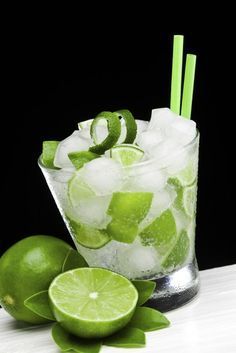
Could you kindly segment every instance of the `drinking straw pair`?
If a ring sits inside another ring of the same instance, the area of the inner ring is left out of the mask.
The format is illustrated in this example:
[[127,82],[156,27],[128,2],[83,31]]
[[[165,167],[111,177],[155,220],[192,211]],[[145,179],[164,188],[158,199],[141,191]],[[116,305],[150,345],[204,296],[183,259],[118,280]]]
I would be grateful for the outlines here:
[[[172,68],[171,91],[171,95],[170,106],[171,110],[177,114],[189,119],[191,118],[192,102],[193,96],[194,84],[196,61],[196,55],[191,54],[187,54],[185,70],[183,89],[182,100],[182,105],[181,102],[182,74],[183,50],[184,36],[180,35],[174,35],[173,52]],[[179,111],[181,106],[181,112]]]

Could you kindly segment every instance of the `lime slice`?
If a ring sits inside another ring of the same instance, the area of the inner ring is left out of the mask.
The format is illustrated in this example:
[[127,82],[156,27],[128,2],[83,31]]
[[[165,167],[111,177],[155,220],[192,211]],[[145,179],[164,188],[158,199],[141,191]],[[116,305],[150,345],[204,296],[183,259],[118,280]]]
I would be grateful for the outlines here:
[[171,182],[173,186],[175,182],[175,186],[176,196],[174,203],[174,206],[177,210],[184,211],[186,215],[192,218],[195,214],[196,206],[197,184],[198,183],[195,183],[190,186],[183,187],[180,185],[176,183],[176,179],[172,180]]
[[147,246],[154,245],[158,250],[159,254],[165,254],[169,249],[174,242],[177,236],[177,231],[175,219],[170,209],[165,211],[140,233],[140,237],[143,245]]
[[111,158],[119,162],[124,166],[128,166],[137,163],[143,158],[144,152],[143,150],[136,146],[131,144],[120,144],[122,145],[117,145],[113,147],[110,151],[110,154]]
[[54,163],[53,163],[57,147],[59,143],[59,141],[44,141],[43,143],[42,158],[42,162],[45,167],[50,168],[55,168]]
[[68,154],[69,159],[70,159],[74,166],[77,170],[81,168],[86,163],[92,160],[100,157],[101,156],[97,154],[89,151],[81,151],[77,152],[72,152]]
[[193,184],[196,180],[197,176],[197,163],[195,160],[191,160],[185,168],[175,176],[169,179],[168,182],[173,185],[176,186],[189,186]]
[[165,269],[169,268],[172,269],[183,264],[187,257],[189,252],[190,244],[189,238],[187,232],[184,230],[182,230],[179,235],[173,247],[169,253],[164,258],[161,265]]
[[[118,115],[114,113],[105,111],[106,112],[102,112],[96,116],[91,125],[90,132],[92,138],[95,144],[95,146],[90,147],[90,151],[99,154],[104,154],[105,151],[108,150],[115,145],[118,140],[121,133],[121,125],[120,120]],[[107,123],[108,134],[106,138],[100,143],[97,143],[96,134],[96,128],[99,124],[101,120],[105,119]]]
[[123,328],[130,320],[134,312],[138,299],[138,292],[131,282],[123,276],[105,269],[97,268],[80,268],[63,273],[56,277],[51,284],[49,290],[49,297],[53,313],[61,326],[71,333],[80,337],[93,338],[105,337],[114,333]]
[[137,133],[137,125],[135,120],[132,114],[129,110],[123,109],[115,112],[118,116],[124,119],[126,126],[126,136],[124,141],[121,142],[123,143],[132,144],[134,141],[136,137]]
[[153,196],[153,194],[148,192],[117,192],[114,193],[107,212],[112,218],[112,220],[107,227],[107,231],[110,236],[114,239],[118,241],[128,243],[132,243],[137,235],[138,231],[138,225],[146,216],[150,208]]
[[76,242],[85,247],[91,249],[98,249],[102,247],[106,244],[111,240],[110,237],[105,230],[100,230],[92,227],[88,225],[78,223],[78,222],[73,220],[67,216],[67,220],[69,224],[69,227],[73,236],[74,237]]
[[196,207],[197,187],[195,183],[194,185],[185,188],[183,192],[183,207],[186,214],[191,218],[195,216],[196,208]]
[[74,177],[69,181],[68,186],[68,194],[69,200],[70,200],[73,207],[76,207],[80,201],[86,199],[95,195],[95,194],[89,187],[82,178],[82,177],[79,171],[77,172],[76,172]]

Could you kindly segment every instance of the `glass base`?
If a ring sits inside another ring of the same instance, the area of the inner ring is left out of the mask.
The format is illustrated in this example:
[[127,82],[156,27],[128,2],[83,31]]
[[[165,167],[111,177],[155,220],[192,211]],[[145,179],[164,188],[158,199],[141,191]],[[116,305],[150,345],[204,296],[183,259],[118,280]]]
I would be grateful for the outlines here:
[[198,267],[196,261],[192,262],[194,263],[189,264],[182,268],[162,277],[158,278],[148,278],[156,282],[156,289],[152,296],[145,305],[156,309],[162,312],[166,312],[180,307],[188,302],[194,298],[198,292],[200,288]]

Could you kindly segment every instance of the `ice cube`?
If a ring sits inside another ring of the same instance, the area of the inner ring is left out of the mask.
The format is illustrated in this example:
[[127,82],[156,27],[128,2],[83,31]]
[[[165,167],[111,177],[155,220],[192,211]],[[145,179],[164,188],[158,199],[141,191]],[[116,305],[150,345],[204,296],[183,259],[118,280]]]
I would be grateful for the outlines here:
[[121,272],[131,278],[140,277],[148,272],[150,273],[154,269],[159,268],[158,258],[156,250],[152,247],[142,246],[140,242],[137,240],[126,249],[118,254],[119,258]]
[[148,164],[144,165],[139,171],[136,172],[138,173],[132,177],[130,181],[131,186],[130,184],[131,189],[139,191],[141,190],[142,191],[155,192],[164,188],[167,180],[167,175],[158,169],[155,165],[146,163]]
[[107,196],[106,196],[89,197],[83,200],[81,200],[75,208],[74,206],[73,213],[73,218],[77,220],[82,223],[87,224],[92,227],[102,229],[106,228],[107,224],[111,221],[111,217],[106,214],[111,198],[111,194]]
[[189,143],[193,140],[196,135],[196,123],[192,120],[184,118],[180,116],[179,116],[175,118],[175,119],[170,125],[166,127],[165,132],[167,137],[175,139],[179,144],[184,145],[188,144]]
[[83,177],[85,181],[97,195],[106,195],[121,189],[123,174],[122,168],[120,164],[114,160],[103,157],[92,160],[91,162],[85,164],[81,172]]
[[136,141],[140,148],[144,150],[146,152],[148,152],[152,150],[154,146],[158,145],[163,139],[163,136],[160,129],[156,129],[158,130],[151,130],[145,131],[139,134],[136,140]]
[[76,169],[73,167],[69,168],[63,168],[59,170],[56,170],[54,174],[54,180],[58,182],[65,183],[66,183],[72,178],[73,174],[74,173]]
[[146,121],[137,119],[136,121],[137,127],[137,136],[143,132],[147,130],[148,126],[148,122]]
[[88,149],[91,144],[91,140],[83,137],[81,135],[81,131],[83,130],[76,130],[68,137],[60,142],[57,148],[54,160],[54,165],[59,168],[63,168],[72,167],[74,166],[68,157],[68,153],[73,152],[88,150]]
[[173,112],[168,108],[158,108],[160,109],[156,109],[152,110],[152,112],[150,122],[148,126],[148,130],[159,129],[163,130],[173,122],[174,122],[176,118],[178,115]]
[[171,175],[176,173],[183,169],[186,165],[188,161],[188,155],[187,151],[174,139],[168,138],[161,142],[151,150],[150,155],[155,159],[155,163],[160,167],[158,168],[167,168],[167,172],[171,174]]

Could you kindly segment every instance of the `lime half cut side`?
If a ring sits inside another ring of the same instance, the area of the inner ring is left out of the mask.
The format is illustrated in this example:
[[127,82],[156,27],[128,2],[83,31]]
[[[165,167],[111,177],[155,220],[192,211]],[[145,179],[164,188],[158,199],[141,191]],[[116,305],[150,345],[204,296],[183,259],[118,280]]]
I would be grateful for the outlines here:
[[144,153],[144,151],[138,147],[135,146],[131,144],[120,144],[122,145],[117,145],[112,148],[110,152],[111,158],[117,161],[122,165],[125,166],[129,166],[139,162],[143,157]]
[[126,278],[118,274],[108,270],[99,268],[81,268],[66,272],[56,277],[49,287],[49,296],[51,307],[57,321],[69,332],[80,337],[89,338],[94,338],[105,337],[116,332],[125,326],[130,320],[134,312],[138,299],[138,292],[132,283]]

